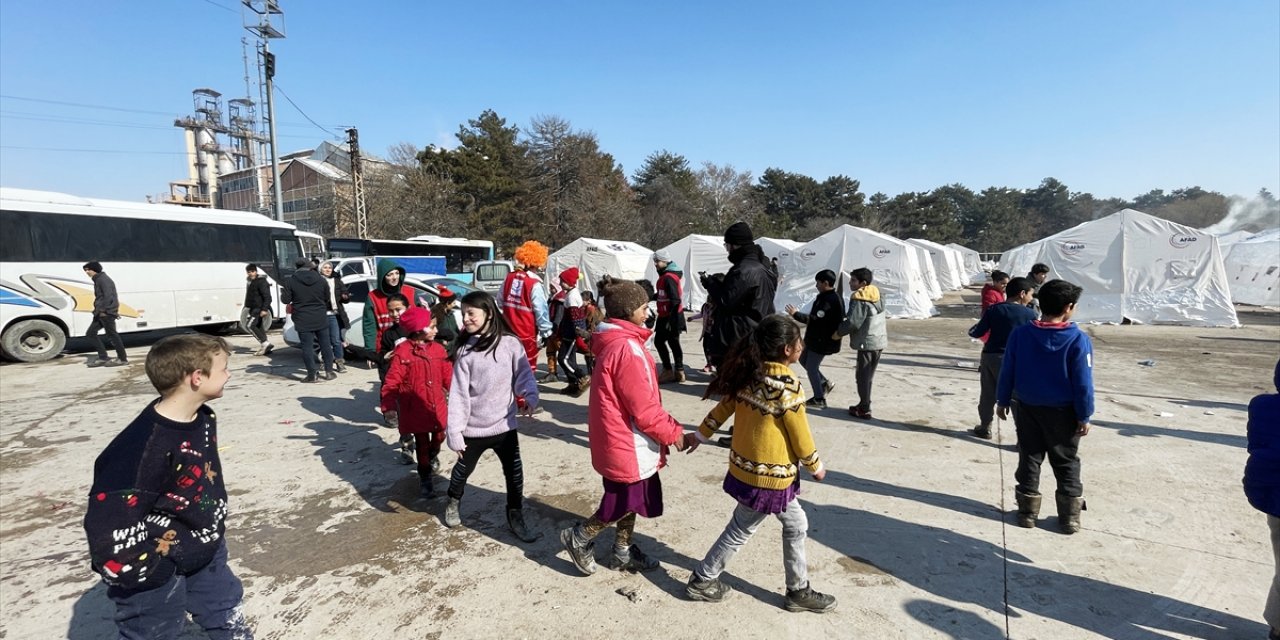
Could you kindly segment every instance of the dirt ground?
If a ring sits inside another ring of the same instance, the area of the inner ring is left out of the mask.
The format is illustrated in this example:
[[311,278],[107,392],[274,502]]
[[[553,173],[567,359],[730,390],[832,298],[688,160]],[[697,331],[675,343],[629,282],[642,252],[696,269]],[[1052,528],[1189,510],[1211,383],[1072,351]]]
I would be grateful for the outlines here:
[[[1082,449],[1088,508],[1077,536],[1058,534],[1052,505],[1046,504],[1036,530],[1012,525],[1013,432],[1006,422],[993,443],[966,434],[975,422],[979,347],[963,333],[977,317],[978,292],[965,290],[940,300],[941,318],[893,322],[875,388],[875,421],[855,422],[843,411],[854,399],[850,353],[827,359],[832,408],[809,415],[829,475],[823,484],[804,480],[801,498],[810,519],[808,553],[813,586],[839,598],[839,610],[823,616],[785,612],[779,524],[770,519],[730,565],[725,579],[737,592],[723,604],[689,602],[683,584],[726,522],[734,504],[719,488],[726,470],[726,450],[706,445],[691,455],[674,454],[663,476],[667,515],[637,524],[637,543],[663,563],[651,574],[576,573],[555,533],[592,513],[601,482],[589,463],[585,397],[571,399],[542,384],[544,410],[521,424],[528,522],[544,536],[530,545],[517,542],[504,525],[502,476],[497,459],[486,453],[462,503],[463,527],[448,531],[439,521],[445,500],[421,501],[413,468],[397,463],[394,432],[378,426],[375,371],[354,368],[334,382],[301,386],[298,350],[280,347],[268,359],[250,356],[251,339],[234,338],[233,378],[217,404],[225,479],[232,498],[227,538],[233,567],[246,584],[245,610],[261,638],[808,638],[1229,639],[1266,637],[1261,611],[1274,568],[1265,517],[1247,504],[1241,491],[1247,401],[1269,391],[1280,348],[1280,311],[1241,307],[1240,329],[1086,325],[1094,341],[1098,411]],[[0,366],[0,638],[113,638],[112,606],[88,564],[81,525],[95,456],[154,395],[139,364],[117,369],[87,369],[82,354],[45,363]],[[687,384],[664,389],[664,405],[686,425],[696,425],[712,404],[699,400],[707,377],[692,373]],[[704,364],[695,334],[684,339],[692,371]],[[143,361],[149,338],[131,339],[131,359]],[[610,547],[613,532],[603,533],[597,553]]]

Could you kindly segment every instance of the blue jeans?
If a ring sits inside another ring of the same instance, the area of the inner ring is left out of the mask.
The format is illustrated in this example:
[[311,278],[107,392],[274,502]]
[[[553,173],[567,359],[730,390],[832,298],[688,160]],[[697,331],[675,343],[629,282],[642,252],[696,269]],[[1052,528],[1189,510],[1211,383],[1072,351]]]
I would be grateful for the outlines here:
[[[734,555],[742,548],[768,516],[738,503],[724,530],[695,571],[695,576],[701,579],[710,580],[718,578]],[[783,562],[787,590],[803,589],[809,583],[805,545],[808,524],[807,517],[798,499],[792,499],[785,511],[775,515],[782,524]]]
[[161,588],[140,592],[129,592],[112,587],[108,589],[107,595],[116,605],[115,621],[121,638],[128,640],[165,640],[179,637],[185,626],[186,614],[190,613],[194,621],[214,640],[252,640],[253,633],[244,617],[241,607],[243,592],[242,584],[227,565],[227,550],[224,542],[209,564],[190,576],[176,575]]
[[800,362],[807,374],[811,390],[810,394],[811,398],[818,399],[825,399],[825,387],[827,380],[820,370],[820,366],[826,355],[822,355],[806,350],[802,353]]
[[327,372],[332,372],[334,359],[331,340],[328,325],[317,331],[298,331],[303,359],[308,372],[308,376],[313,376],[317,374],[317,365],[315,356],[316,346],[318,339],[322,358]]
[[344,360],[343,335],[337,315],[328,315],[328,321],[330,338],[332,345],[334,360]]

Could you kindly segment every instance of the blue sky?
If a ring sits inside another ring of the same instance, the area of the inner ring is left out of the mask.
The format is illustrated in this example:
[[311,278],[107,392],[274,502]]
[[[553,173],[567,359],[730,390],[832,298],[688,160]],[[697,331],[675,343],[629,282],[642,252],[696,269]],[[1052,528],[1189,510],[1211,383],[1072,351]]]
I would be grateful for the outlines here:
[[[922,191],[957,182],[977,190],[990,186],[1033,187],[1050,175],[1076,191],[1130,198],[1146,191],[1196,185],[1228,194],[1254,195],[1261,186],[1280,194],[1280,4],[1273,0],[1088,2],[555,2],[459,2],[282,0],[287,38],[274,42],[279,88],[324,127],[359,126],[363,147],[379,155],[398,142],[452,146],[458,126],[489,108],[522,128],[536,115],[556,115],[593,132],[630,175],[657,149],[683,154],[696,167],[706,160],[754,172],[775,167],[816,177],[844,174],[860,181],[864,193]],[[136,0],[128,2],[4,2],[0,15],[0,184],[138,201],[185,176],[182,135],[171,121],[192,111],[191,89],[210,86],[230,98],[244,94],[241,15],[235,0]],[[326,136],[283,99],[277,99],[281,151],[311,147]],[[48,149],[119,150],[113,153],[53,151]],[[55,103],[113,107],[108,110]]]

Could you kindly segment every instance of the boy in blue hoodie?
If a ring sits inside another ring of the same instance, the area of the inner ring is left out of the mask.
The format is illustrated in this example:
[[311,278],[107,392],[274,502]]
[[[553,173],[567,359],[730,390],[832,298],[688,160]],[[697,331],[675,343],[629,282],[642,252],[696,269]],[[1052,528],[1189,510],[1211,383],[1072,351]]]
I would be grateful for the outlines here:
[[[1280,640],[1280,393],[1258,395],[1252,399],[1248,407],[1247,442],[1249,457],[1246,465],[1243,483],[1246,495],[1251,505],[1267,514],[1276,568],[1264,611],[1264,618],[1270,628],[1269,639]],[[1280,361],[1273,376],[1276,389],[1280,392]]]
[[1034,528],[1041,502],[1039,487],[1040,468],[1047,454],[1058,484],[1056,497],[1060,530],[1070,535],[1080,530],[1080,513],[1085,507],[1078,450],[1080,439],[1088,433],[1094,408],[1091,342],[1086,334],[1070,321],[1082,292],[1081,287],[1062,280],[1051,280],[1038,291],[1042,319],[1017,328],[1009,335],[997,386],[997,414],[1006,420],[1012,405],[1020,459],[1015,473],[1019,527]]

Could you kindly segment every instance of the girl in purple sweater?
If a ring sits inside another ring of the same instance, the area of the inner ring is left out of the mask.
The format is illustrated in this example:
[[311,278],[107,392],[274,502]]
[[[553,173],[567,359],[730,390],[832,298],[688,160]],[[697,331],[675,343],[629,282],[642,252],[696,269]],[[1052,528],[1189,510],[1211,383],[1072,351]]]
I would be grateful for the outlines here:
[[523,542],[533,542],[539,537],[528,530],[523,519],[523,474],[517,434],[517,414],[530,415],[539,403],[538,389],[522,344],[510,329],[498,309],[494,298],[487,292],[476,290],[461,299],[463,326],[458,338],[452,385],[449,393],[446,438],[448,447],[459,455],[452,471],[444,520],[445,525],[451,528],[461,525],[459,507],[467,481],[485,450],[493,450],[501,462],[506,482],[507,500],[507,521],[513,533]]

